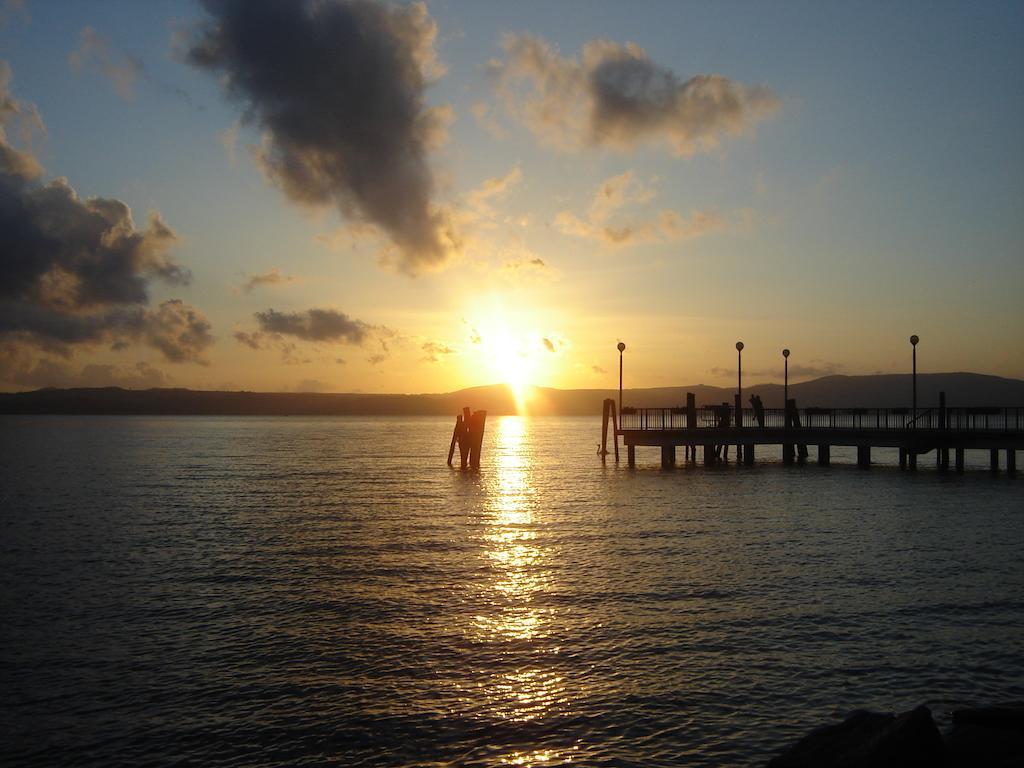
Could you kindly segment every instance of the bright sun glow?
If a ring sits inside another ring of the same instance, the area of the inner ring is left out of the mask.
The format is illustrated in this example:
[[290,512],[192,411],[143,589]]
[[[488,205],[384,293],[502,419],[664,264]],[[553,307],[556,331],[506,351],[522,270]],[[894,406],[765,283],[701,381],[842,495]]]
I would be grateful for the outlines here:
[[525,411],[532,383],[539,372],[542,356],[552,354],[545,350],[543,336],[526,325],[525,318],[512,318],[499,307],[491,307],[474,326],[478,339],[479,348],[489,379],[504,382],[509,386],[516,401],[517,409],[521,413]]

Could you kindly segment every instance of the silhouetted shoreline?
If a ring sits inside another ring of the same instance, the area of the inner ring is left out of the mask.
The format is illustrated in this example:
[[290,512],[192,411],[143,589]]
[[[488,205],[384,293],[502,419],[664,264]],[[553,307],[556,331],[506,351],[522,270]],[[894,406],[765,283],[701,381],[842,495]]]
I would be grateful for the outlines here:
[[[303,393],[161,389],[133,390],[118,388],[41,389],[29,392],[0,394],[0,414],[183,415],[266,415],[451,416],[467,405],[498,415],[517,414],[516,399],[506,385],[499,384],[438,394]],[[830,376],[790,385],[790,396],[798,398],[802,407],[902,407],[910,404],[910,374],[862,376]],[[919,402],[925,406],[937,401],[939,391],[946,391],[949,406],[1016,406],[1024,404],[1024,381],[973,373],[918,374]],[[603,399],[618,395],[615,389],[565,390],[535,387],[527,409],[532,416],[600,416]],[[670,407],[685,402],[687,392],[695,392],[698,405],[717,404],[732,397],[733,387],[687,386],[625,390],[625,404],[638,403],[648,407]],[[761,384],[743,388],[745,392],[760,396],[768,407],[782,406],[782,384]]]

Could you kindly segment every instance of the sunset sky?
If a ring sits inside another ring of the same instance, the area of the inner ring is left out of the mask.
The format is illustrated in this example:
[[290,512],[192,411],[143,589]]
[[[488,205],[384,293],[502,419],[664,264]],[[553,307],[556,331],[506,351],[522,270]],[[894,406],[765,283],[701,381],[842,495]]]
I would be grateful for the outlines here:
[[744,340],[744,382],[780,381],[783,347],[791,348],[791,379],[909,370],[911,333],[920,334],[919,371],[974,371],[1024,379],[1024,7],[1019,3],[534,3],[434,2],[408,5],[353,2],[0,2],[0,390],[116,385],[293,391],[436,392],[508,380],[575,389],[617,385],[617,341],[626,342],[626,386],[726,384],[735,380],[735,341]]

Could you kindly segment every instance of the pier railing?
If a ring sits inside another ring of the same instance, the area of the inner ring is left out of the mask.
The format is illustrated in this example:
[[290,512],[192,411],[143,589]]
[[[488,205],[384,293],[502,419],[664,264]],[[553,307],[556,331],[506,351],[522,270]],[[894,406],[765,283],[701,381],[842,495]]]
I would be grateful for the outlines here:
[[[916,417],[910,408],[799,408],[797,412],[802,427],[813,428],[892,430],[952,430],[994,432],[1024,431],[1024,407],[974,407],[970,408],[936,408],[918,409]],[[619,425],[621,430],[674,430],[712,428],[720,426],[719,408],[706,406],[695,410],[696,424],[690,425],[688,412],[684,407],[662,408],[622,408]],[[744,408],[740,425],[744,428],[784,428],[786,424],[786,411],[781,408],[764,408],[762,423],[753,409]],[[729,427],[737,427],[735,409],[729,409]]]

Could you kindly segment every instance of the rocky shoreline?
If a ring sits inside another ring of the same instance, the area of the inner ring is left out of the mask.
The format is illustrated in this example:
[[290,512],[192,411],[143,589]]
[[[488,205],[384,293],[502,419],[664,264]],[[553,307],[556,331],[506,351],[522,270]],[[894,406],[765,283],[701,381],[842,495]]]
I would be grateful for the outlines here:
[[902,714],[879,713],[860,710],[853,712],[841,723],[826,725],[814,730],[768,762],[769,768],[854,768],[938,766],[945,768],[989,767],[998,768],[1023,765],[1024,756],[1024,702],[957,710],[952,713],[952,726],[944,733],[939,730],[928,707],[922,705]]

